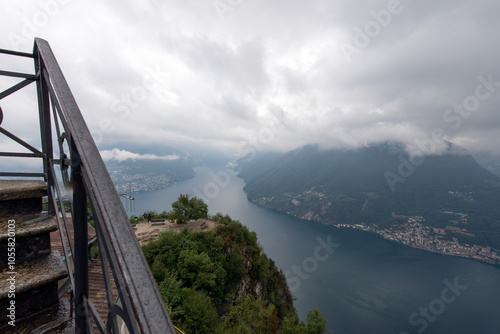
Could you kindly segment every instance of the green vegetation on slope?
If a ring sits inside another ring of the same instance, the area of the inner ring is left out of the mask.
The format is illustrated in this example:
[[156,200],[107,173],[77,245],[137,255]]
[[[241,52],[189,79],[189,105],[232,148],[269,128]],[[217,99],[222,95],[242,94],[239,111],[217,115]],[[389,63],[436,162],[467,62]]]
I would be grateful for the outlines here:
[[293,305],[293,298],[290,292],[283,272],[277,268],[274,262],[266,256],[257,241],[257,236],[243,225],[227,216],[221,216],[220,225],[212,231],[191,233],[186,229],[179,233],[170,230],[163,232],[158,240],[144,245],[143,250],[174,323],[187,334],[196,333],[324,333],[326,322],[318,310],[310,311],[306,323],[300,323]]

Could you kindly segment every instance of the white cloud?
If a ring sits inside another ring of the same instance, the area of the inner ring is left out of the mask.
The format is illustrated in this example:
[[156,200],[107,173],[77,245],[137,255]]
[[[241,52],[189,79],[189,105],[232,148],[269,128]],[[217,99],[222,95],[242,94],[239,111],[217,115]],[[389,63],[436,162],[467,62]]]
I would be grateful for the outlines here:
[[106,150],[100,151],[102,157],[104,161],[110,161],[112,160],[120,162],[127,160],[161,160],[172,161],[179,160],[180,156],[175,154],[171,155],[162,156],[151,154],[139,154],[131,152],[125,150],[115,149],[110,150]]

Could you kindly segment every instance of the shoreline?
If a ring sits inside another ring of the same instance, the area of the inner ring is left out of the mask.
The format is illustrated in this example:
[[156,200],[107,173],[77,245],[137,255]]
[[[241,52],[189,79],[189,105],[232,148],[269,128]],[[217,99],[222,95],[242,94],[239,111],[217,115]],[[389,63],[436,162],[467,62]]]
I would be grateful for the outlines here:
[[[414,244],[410,242],[405,242],[397,239],[402,239],[401,235],[389,237],[386,233],[392,233],[394,234],[398,232],[404,233],[400,231],[393,231],[387,232],[384,230],[379,230],[372,226],[368,226],[364,223],[356,224],[342,224],[328,223],[312,220],[304,219],[295,215],[259,204],[249,199],[247,200],[261,207],[265,208],[308,222],[312,221],[320,224],[333,226],[339,228],[349,228],[374,233],[386,240],[390,241],[413,248],[431,252],[436,254],[445,255],[467,259],[490,265],[500,270],[500,250],[493,251],[491,256],[477,254],[479,251],[488,247],[474,245],[473,247],[461,245],[458,242],[452,243],[448,241],[442,241],[438,238],[434,239],[435,235],[425,236],[430,238],[429,244],[431,243],[435,246],[440,245],[444,251],[433,248],[424,245]],[[417,227],[430,229],[433,227],[420,225],[418,222],[424,220],[422,217],[408,217],[409,220],[419,218],[415,220],[412,220],[413,227]],[[471,252],[475,252],[473,255],[460,253],[453,253],[445,251],[447,248],[451,248]],[[406,237],[410,239],[420,239],[422,236],[415,236],[411,237],[407,235]]]
[[402,242],[393,238],[390,238],[386,236],[379,230],[374,229],[369,227],[361,228],[354,225],[348,224],[336,224],[320,223],[323,224],[333,226],[337,228],[347,228],[359,230],[365,232],[373,233],[381,237],[386,240],[393,242],[397,244],[407,246],[412,248],[447,256],[458,257],[475,261],[485,264],[491,265],[500,270],[500,258],[497,258],[497,261],[482,258],[478,255],[476,257],[464,254],[458,254],[447,252],[445,252],[419,245]]

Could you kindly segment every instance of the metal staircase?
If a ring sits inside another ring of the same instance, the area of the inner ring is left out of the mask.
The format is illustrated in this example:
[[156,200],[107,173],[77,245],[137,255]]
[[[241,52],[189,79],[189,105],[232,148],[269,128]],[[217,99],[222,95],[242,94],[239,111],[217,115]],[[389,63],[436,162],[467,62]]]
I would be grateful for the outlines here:
[[[0,181],[0,287],[0,315],[7,311],[0,321],[0,331],[14,330],[9,322],[9,307],[14,300],[15,332],[53,332],[56,327],[58,332],[91,333],[95,327],[100,333],[175,333],[172,323],[117,193],[97,148],[48,42],[35,38],[33,54],[0,49],[2,55],[34,59],[34,74],[0,70],[0,76],[19,78],[20,82],[0,93],[0,132],[23,147],[25,152],[0,152],[0,156],[40,160],[41,173],[24,173],[16,171],[1,171],[0,177],[11,179]],[[10,117],[15,117],[11,110],[1,110],[2,100],[33,83],[35,83],[40,129],[40,148],[34,147],[6,129]],[[89,296],[88,203],[94,223],[106,290],[108,314],[102,318]],[[63,245],[63,254],[51,251],[49,233],[58,229]],[[42,214],[41,197],[47,195],[48,211]],[[113,286],[119,297],[113,297]],[[25,179],[39,179],[39,181],[29,181]],[[9,279],[15,275],[14,283]],[[60,299],[64,295],[70,299]],[[68,210],[65,202],[69,202]]]
[[41,326],[45,326],[46,330],[65,327],[73,327],[67,312],[59,314],[59,282],[69,276],[59,252],[51,250],[49,233],[58,229],[57,222],[53,215],[42,213],[42,198],[46,193],[46,186],[44,182],[38,181],[14,181],[0,180],[0,255],[0,282],[5,283],[0,285],[0,310],[7,310],[7,314],[3,317],[1,331],[14,333],[31,332]]

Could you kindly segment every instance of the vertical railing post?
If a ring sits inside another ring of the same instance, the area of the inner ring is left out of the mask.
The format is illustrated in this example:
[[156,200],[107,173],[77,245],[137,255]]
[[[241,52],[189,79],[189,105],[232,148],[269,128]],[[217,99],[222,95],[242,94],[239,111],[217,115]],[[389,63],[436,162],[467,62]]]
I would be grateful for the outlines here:
[[[49,93],[46,81],[45,83],[43,72],[46,70],[41,60],[36,45],[35,46],[34,50],[35,60],[35,70],[38,75],[36,82],[39,112],[41,140],[43,159],[43,170],[47,184],[49,189],[53,186],[55,181],[50,169],[50,165],[53,158],[52,136]],[[52,195],[50,191],[48,191],[48,214],[55,214],[56,210],[53,204]]]
[[73,216],[74,238],[75,291],[75,306],[76,310],[75,319],[75,329],[77,333],[86,334],[91,330],[88,326],[88,318],[91,316],[86,314],[85,300],[88,296],[88,243],[87,210],[87,197],[83,179],[82,169],[80,157],[74,143],[74,139],[70,137],[71,163],[71,181],[73,188]]

